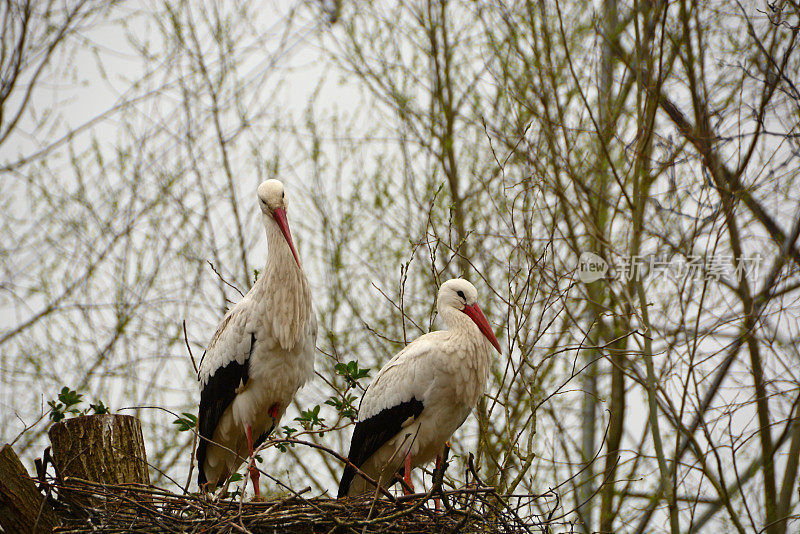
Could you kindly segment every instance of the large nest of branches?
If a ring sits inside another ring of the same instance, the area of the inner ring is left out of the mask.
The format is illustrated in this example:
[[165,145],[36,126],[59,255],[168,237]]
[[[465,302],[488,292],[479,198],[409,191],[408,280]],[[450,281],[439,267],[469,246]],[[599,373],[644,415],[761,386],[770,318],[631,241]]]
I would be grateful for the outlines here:
[[439,493],[440,507],[436,510],[435,497],[430,493],[391,498],[365,496],[353,499],[305,498],[306,490],[286,496],[258,502],[244,502],[239,499],[217,500],[202,494],[178,494],[152,487],[123,485],[113,486],[69,478],[62,482],[45,483],[45,488],[62,524],[53,532],[64,533],[106,533],[137,532],[212,533],[227,532],[274,533],[364,533],[495,532],[548,532],[547,521],[533,514],[535,496],[500,497],[490,488],[468,488]]

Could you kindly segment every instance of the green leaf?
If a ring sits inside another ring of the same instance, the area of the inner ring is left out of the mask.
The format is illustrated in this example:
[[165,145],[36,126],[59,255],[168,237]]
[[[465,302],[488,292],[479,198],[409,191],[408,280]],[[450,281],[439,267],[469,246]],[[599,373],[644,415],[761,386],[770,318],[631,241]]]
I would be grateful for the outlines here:
[[197,418],[194,414],[183,412],[181,417],[172,422],[173,424],[178,425],[178,431],[182,432],[191,430],[197,427]]
[[243,476],[239,473],[234,473],[228,478],[229,482],[237,482],[242,480],[243,478]]
[[332,397],[325,401],[325,404],[334,407],[341,416],[354,421],[357,416],[357,410],[354,403],[357,399],[357,397],[353,395],[345,395],[345,398],[336,397]]
[[320,407],[321,406],[317,405],[312,408],[302,411],[300,417],[296,417],[295,420],[300,422],[304,429],[308,430],[312,429],[316,426],[321,426],[325,419],[319,417]]
[[90,404],[90,409],[94,411],[95,414],[106,414],[110,413],[108,407],[106,407],[102,401],[103,400],[99,400],[96,404]]
[[357,361],[350,361],[345,364],[341,363],[336,364],[334,367],[335,372],[341,376],[346,380],[349,387],[354,387],[360,379],[368,376],[370,371],[369,369],[360,369]]
[[48,406],[50,406],[50,417],[53,422],[58,422],[64,419],[64,405],[54,400],[48,401]]
[[[294,428],[286,426],[281,427],[286,438],[291,438],[293,434],[297,432],[298,430]],[[277,443],[275,446],[279,451],[283,453],[287,452],[287,446],[295,447],[295,443]]]
[[66,409],[80,403],[83,395],[76,392],[65,386],[62,389],[58,396],[58,400],[65,405]]

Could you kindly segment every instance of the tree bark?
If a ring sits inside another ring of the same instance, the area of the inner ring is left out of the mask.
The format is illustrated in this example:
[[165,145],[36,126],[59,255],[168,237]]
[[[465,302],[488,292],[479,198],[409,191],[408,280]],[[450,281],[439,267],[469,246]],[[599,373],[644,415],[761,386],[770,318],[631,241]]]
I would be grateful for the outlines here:
[[[137,418],[125,415],[93,415],[73,418],[53,425],[49,431],[54,461],[59,479],[63,482],[70,477],[109,485],[132,484],[150,485],[146,454],[140,423]],[[91,499],[75,494],[70,495],[68,489],[63,497],[94,506],[103,506],[103,502],[95,498]]]
[[10,445],[6,444],[0,450],[0,526],[4,532],[12,533],[50,533],[57,523],[57,519],[52,508],[35,486],[28,473]]

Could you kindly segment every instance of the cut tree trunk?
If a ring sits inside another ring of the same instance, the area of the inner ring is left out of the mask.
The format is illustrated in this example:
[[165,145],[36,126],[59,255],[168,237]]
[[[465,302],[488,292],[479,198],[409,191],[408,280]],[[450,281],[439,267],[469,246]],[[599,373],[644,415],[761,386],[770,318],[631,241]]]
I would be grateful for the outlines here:
[[5,533],[50,533],[58,522],[52,507],[47,503],[10,445],[6,444],[0,450],[0,526]]
[[[105,414],[77,417],[53,425],[48,432],[52,445],[52,454],[58,478],[69,486],[69,478],[76,478],[107,485],[116,486],[129,484],[150,485],[149,476],[143,437],[139,420],[133,416]],[[108,501],[95,497],[89,498],[68,491],[62,497],[80,504],[107,508]]]

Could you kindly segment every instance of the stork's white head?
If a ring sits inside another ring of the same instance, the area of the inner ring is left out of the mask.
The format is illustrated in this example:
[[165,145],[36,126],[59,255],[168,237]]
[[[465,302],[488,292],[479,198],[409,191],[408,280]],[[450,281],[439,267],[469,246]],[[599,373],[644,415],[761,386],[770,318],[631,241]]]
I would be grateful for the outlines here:
[[289,246],[299,268],[300,265],[299,258],[293,243],[290,232],[286,212],[288,201],[286,197],[283,184],[278,180],[272,178],[261,183],[257,189],[257,193],[261,210],[264,215],[273,219],[281,231]]
[[464,279],[456,278],[444,282],[439,289],[437,300],[437,309],[441,315],[446,315],[451,308],[465,314],[475,323],[479,330],[500,353],[500,346],[486,318],[477,303],[477,290],[471,283]]
[[466,306],[477,304],[477,290],[469,281],[459,278],[454,278],[443,283],[440,287],[437,300],[437,308],[441,309],[444,305],[463,311]]
[[281,208],[285,210],[288,204],[285,194],[284,187],[281,181],[274,179],[270,179],[261,183],[257,190],[261,211],[267,215],[271,215],[275,209]]

